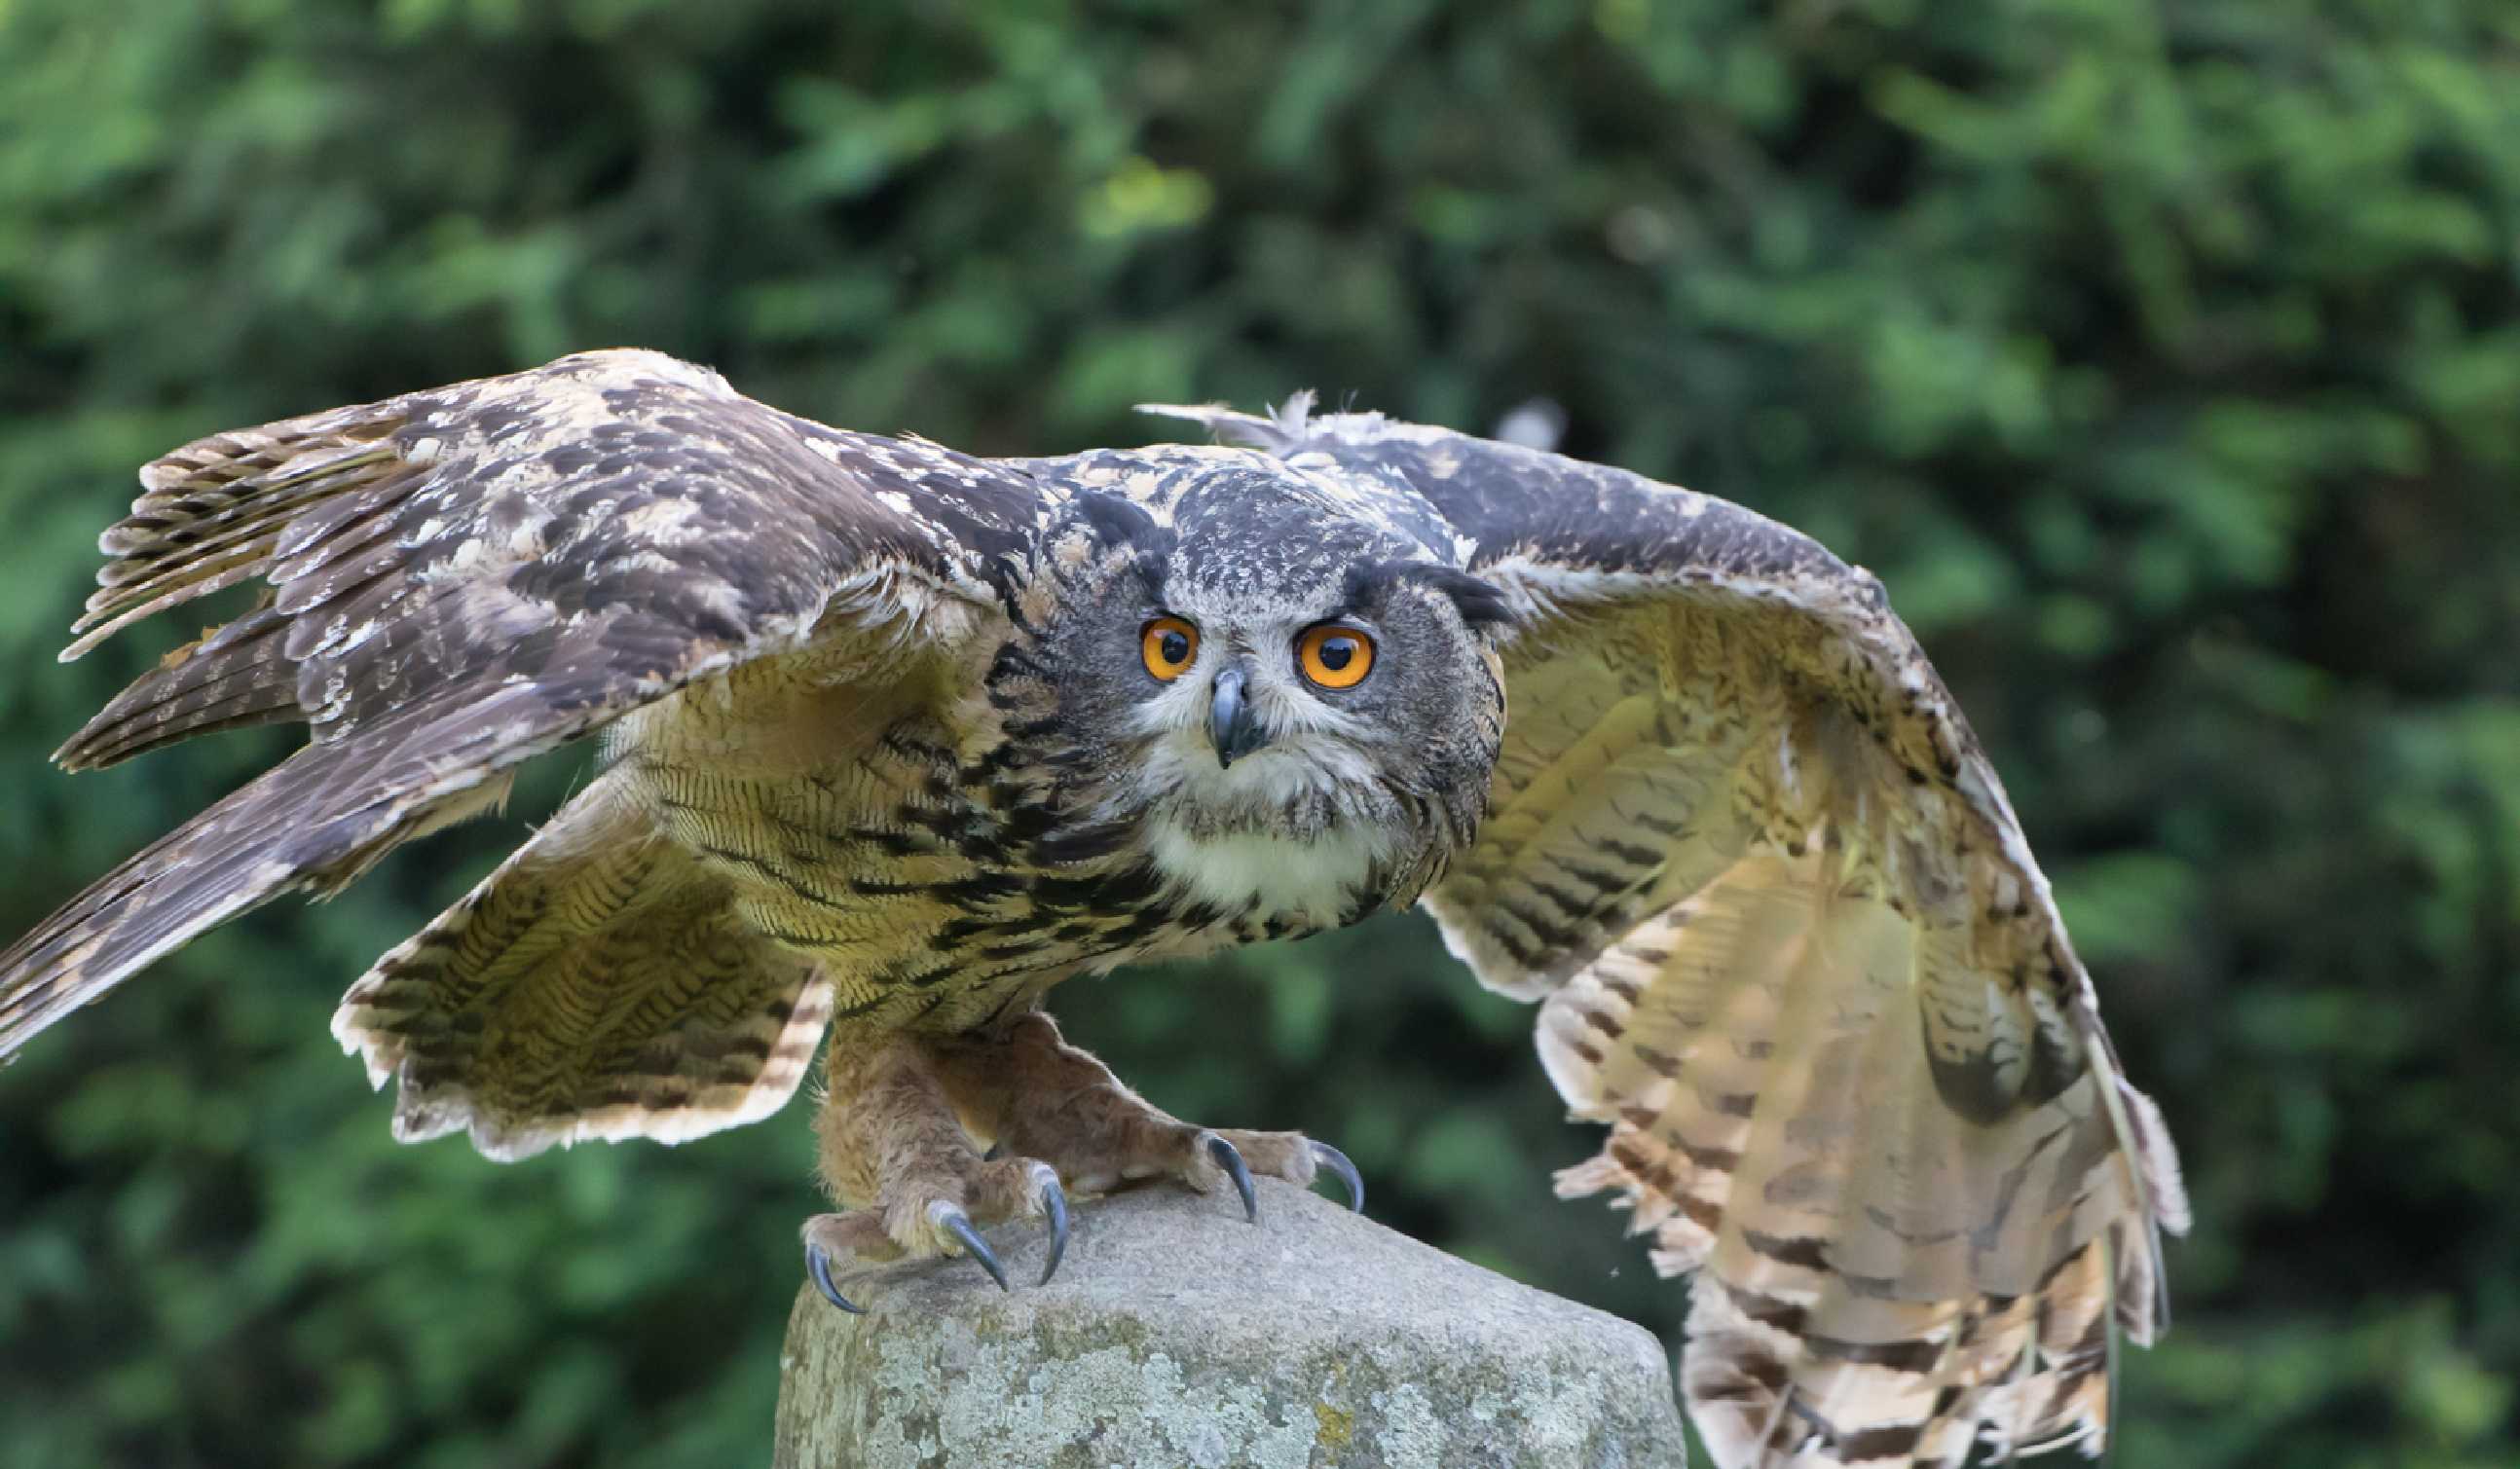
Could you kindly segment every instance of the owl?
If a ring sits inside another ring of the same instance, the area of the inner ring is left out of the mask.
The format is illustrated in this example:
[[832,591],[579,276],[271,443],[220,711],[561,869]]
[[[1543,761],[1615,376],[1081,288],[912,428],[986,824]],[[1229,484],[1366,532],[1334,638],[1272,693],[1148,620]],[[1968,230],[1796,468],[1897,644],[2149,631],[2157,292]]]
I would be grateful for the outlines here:
[[1798,533],[1732,505],[1615,469],[1367,414],[1170,409],[1221,441],[1001,461],[816,424],[738,395],[715,374],[645,351],[614,351],[199,440],[149,466],[66,658],[151,613],[251,583],[253,603],[138,679],[60,750],[66,768],[96,768],[205,732],[280,721],[307,726],[305,746],[89,888],[0,957],[0,1057],[193,936],[287,892],[335,892],[401,843],[499,805],[520,762],[586,735],[602,740],[602,772],[471,893],[352,984],[333,1022],[413,1141],[458,1132],[500,1160],[589,1138],[690,1139],[777,1111],[824,1051],[818,1170],[836,1210],[804,1224],[806,1272],[839,1310],[854,1267],[900,1256],[961,1255],[1008,1284],[979,1226],[1029,1220],[1063,1243],[1070,1196],[1158,1178],[1253,1201],[1253,1175],[1364,1187],[1336,1148],[1293,1133],[1208,1128],[1164,1113],[1061,1036],[1044,1002],[1068,977],[1330,928],[1416,904],[1482,985],[1536,1004],[1539,1058],[1577,1118],[1608,1127],[1601,1153],[1556,1178],[1561,1195],[1611,1194],[1664,1273],[1692,1275],[1683,1393],[1721,1465],[1958,1464],[1973,1449],[2102,1444],[2117,1333],[2144,1343],[2166,1324],[2158,1235],[2186,1222],[2173,1150],[2155,1108],[2121,1077],[2088,980],[1995,771],[1877,581]]

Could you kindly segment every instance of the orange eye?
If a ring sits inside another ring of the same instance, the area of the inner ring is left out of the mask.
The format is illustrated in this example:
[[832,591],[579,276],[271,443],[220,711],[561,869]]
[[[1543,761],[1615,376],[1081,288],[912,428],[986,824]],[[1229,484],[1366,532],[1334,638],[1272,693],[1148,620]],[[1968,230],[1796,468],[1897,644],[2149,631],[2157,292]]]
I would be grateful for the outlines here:
[[1195,657],[1198,640],[1197,630],[1184,619],[1167,615],[1148,620],[1142,630],[1142,656],[1147,670],[1159,681],[1172,682],[1189,669]]
[[1370,636],[1356,628],[1335,624],[1321,624],[1305,630],[1297,640],[1298,664],[1307,679],[1326,689],[1342,690],[1355,687],[1368,675],[1374,661],[1374,645]]

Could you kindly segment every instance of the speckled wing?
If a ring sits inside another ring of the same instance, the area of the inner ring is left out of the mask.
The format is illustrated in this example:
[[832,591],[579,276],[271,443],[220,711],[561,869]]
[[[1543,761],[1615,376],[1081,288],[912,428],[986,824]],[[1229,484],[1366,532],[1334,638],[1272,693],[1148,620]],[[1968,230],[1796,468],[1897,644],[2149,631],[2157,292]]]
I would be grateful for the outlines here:
[[93,886],[0,957],[0,1059],[63,1014],[192,937],[287,890],[338,888],[396,843],[496,803],[517,764],[738,663],[838,641],[879,648],[911,639],[931,607],[953,601],[994,604],[982,579],[993,559],[1023,543],[1039,510],[1030,477],[927,445],[832,430],[742,398],[712,373],[649,352],[614,351],[202,439],[147,467],[132,513],[101,539],[109,559],[67,659],[135,619],[250,580],[263,584],[258,602],[140,679],[66,745],[58,758],[70,769],[98,766],[202,732],[281,720],[307,724],[308,745]]
[[2171,1145],[2152,1105],[2120,1078],[2086,976],[1993,769],[1878,582],[1788,528],[1718,500],[1564,458],[1361,415],[1263,420],[1209,414],[1228,436],[1424,494],[1464,538],[1464,559],[1516,602],[1521,626],[1507,647],[1508,733],[1479,843],[1426,898],[1450,945],[1492,989],[1539,1002],[1542,1059],[1577,1116],[1611,1127],[1602,1154],[1558,1176],[1561,1195],[1615,1191],[1665,1273],[1696,1270],[1684,1381],[1700,1431],[1724,1465],[1958,1464],[1980,1439],[2008,1451],[2072,1441],[2095,1451],[2106,1430],[2112,1318],[2138,1342],[2162,1327],[2156,1224],[2182,1228],[2186,1215]]

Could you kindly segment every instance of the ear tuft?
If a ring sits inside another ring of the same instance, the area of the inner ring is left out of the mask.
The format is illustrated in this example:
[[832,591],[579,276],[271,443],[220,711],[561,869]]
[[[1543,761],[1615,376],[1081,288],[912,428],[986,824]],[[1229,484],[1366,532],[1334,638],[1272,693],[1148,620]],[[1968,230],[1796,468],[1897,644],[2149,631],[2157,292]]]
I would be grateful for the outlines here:
[[1100,541],[1112,549],[1129,551],[1147,560],[1158,563],[1174,550],[1175,533],[1159,524],[1147,510],[1122,495],[1097,489],[1077,496],[1076,511]]
[[1443,567],[1419,578],[1449,596],[1466,626],[1474,633],[1483,633],[1511,625],[1516,620],[1512,604],[1505,592],[1495,584],[1468,572]]
[[1419,584],[1448,597],[1468,629],[1476,635],[1513,623],[1516,615],[1505,592],[1491,582],[1466,571],[1430,561],[1393,560],[1361,566],[1350,572],[1342,599],[1348,606],[1361,606],[1385,595],[1391,586],[1404,582]]

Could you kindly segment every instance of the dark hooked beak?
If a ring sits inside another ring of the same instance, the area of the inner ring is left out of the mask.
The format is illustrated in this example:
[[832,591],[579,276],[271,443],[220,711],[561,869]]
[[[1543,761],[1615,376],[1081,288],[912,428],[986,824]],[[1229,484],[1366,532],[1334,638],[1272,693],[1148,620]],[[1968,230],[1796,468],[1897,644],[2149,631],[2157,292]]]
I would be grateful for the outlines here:
[[1269,744],[1270,736],[1245,695],[1247,677],[1242,667],[1230,667],[1219,675],[1213,689],[1209,728],[1221,768],[1229,767],[1235,760],[1248,755]]

